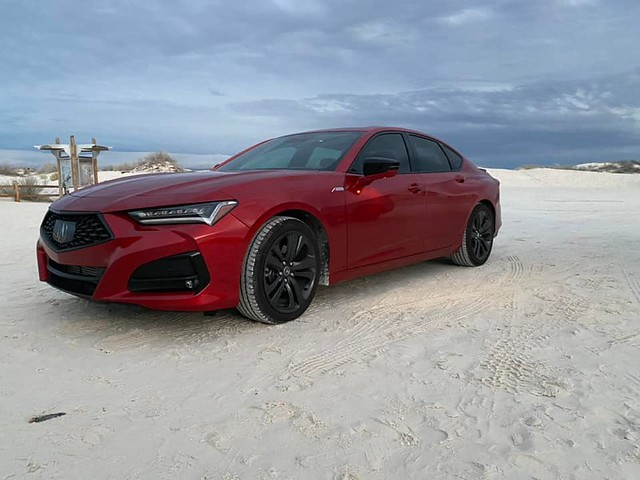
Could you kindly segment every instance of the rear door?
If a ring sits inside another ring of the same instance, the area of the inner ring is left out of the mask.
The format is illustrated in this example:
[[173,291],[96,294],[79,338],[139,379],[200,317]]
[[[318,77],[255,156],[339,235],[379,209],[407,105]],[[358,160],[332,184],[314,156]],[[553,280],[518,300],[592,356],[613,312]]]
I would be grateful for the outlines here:
[[460,241],[474,198],[472,186],[465,182],[465,175],[460,169],[462,161],[461,157],[449,159],[440,143],[432,139],[412,134],[407,136],[411,149],[411,159],[412,169],[425,189],[426,222],[423,223],[423,232],[425,243],[425,250],[430,251],[448,247]]
[[402,133],[382,133],[369,140],[354,161],[346,175],[351,176],[362,176],[363,159],[368,156],[390,158],[400,162],[399,172],[394,176],[376,180],[359,190],[346,189],[346,209],[348,224],[348,268],[357,268],[419,253],[424,250],[423,234],[425,219],[425,199],[424,190],[420,184],[418,175],[411,172],[407,147]]

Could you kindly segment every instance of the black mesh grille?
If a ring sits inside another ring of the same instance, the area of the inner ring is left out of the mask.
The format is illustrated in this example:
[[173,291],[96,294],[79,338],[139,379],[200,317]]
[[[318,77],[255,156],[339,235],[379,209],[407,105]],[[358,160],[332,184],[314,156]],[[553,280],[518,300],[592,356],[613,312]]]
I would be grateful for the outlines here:
[[[46,215],[41,226],[41,234],[50,246],[59,251],[81,248],[99,244],[110,240],[114,237],[100,215],[93,213],[83,214],[69,213],[59,213],[49,210]],[[61,220],[75,223],[75,231],[71,240],[61,243],[55,240],[53,234],[55,225],[57,220]]]
[[98,267],[85,266],[63,265],[49,259],[48,269],[49,273],[48,283],[60,289],[80,296],[89,297],[93,294],[106,268]]
[[60,264],[50,259],[49,260],[49,265],[54,269],[59,271],[70,275],[74,275],[82,277],[94,278],[97,280],[101,278],[106,268],[100,267],[84,266],[66,265]]

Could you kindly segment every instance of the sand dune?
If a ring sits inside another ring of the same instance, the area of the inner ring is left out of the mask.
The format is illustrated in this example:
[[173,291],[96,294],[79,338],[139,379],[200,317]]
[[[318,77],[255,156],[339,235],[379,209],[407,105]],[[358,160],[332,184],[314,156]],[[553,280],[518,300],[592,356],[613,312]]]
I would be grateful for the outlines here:
[[[469,269],[433,261],[320,290],[309,312],[293,323],[272,327],[249,322],[229,311],[210,318],[199,314],[154,312],[126,306],[93,304],[57,291],[37,281],[34,245],[47,204],[0,202],[0,288],[3,305],[0,326],[0,478],[387,479],[640,479],[640,221],[640,176],[540,169],[523,171],[491,170],[502,181],[503,227],[489,262],[483,268]],[[39,423],[27,423],[32,416],[60,412],[67,415]]]

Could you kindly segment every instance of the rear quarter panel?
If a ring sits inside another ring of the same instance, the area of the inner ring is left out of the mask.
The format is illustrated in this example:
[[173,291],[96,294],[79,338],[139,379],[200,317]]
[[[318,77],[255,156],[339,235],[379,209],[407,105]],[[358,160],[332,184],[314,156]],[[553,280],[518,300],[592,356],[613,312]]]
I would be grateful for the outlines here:
[[476,199],[474,205],[482,201],[488,201],[493,206],[495,214],[495,233],[497,234],[502,224],[500,200],[500,182],[485,171],[477,167],[472,163],[465,159],[464,172],[465,172],[466,182],[471,182],[476,193]]

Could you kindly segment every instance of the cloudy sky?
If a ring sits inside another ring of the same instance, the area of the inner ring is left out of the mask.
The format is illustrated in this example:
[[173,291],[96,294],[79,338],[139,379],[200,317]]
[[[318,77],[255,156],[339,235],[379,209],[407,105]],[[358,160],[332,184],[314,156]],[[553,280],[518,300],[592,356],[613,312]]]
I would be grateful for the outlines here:
[[165,150],[193,154],[230,154],[261,139],[302,130],[337,126],[392,125],[411,127],[442,137],[484,166],[509,166],[640,158],[640,1],[636,0],[270,0],[98,0],[3,0],[0,21],[0,149],[23,149],[74,133],[81,142],[94,137],[119,151]]

